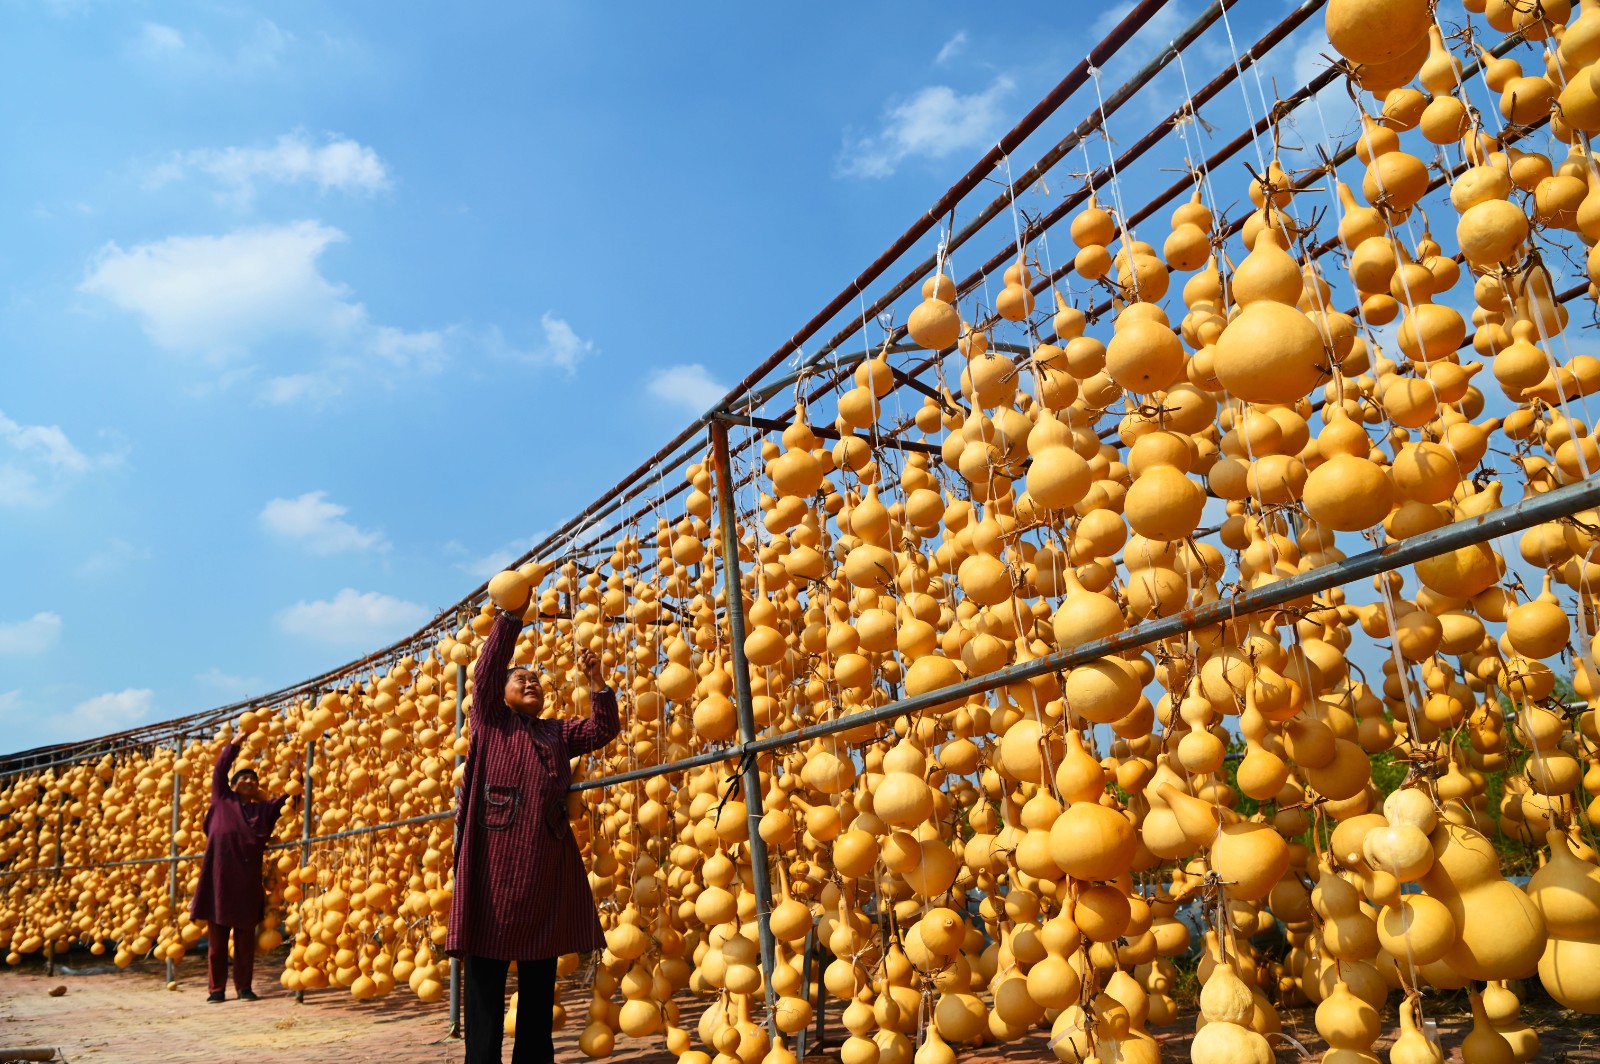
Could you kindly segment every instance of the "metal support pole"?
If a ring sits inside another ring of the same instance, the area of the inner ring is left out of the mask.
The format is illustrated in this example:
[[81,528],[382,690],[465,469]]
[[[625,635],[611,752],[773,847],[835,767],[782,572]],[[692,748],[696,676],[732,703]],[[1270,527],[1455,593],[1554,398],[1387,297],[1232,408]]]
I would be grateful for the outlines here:
[[[461,960],[452,956],[449,960],[449,1024],[448,1037],[462,1038],[461,1013]],[[454,737],[459,742],[463,724],[465,690],[467,682],[467,667],[458,663],[456,675]],[[459,852],[462,825],[460,816],[455,816],[454,821],[454,847],[451,854]],[[459,768],[462,759],[457,751],[454,755],[454,767]],[[453,787],[452,793],[456,795],[456,808],[460,809],[459,790]]]
[[[750,743],[756,738],[749,664],[744,652],[745,624],[742,581],[726,423],[716,419],[710,426],[716,476],[723,559],[723,571],[735,687],[738,725],[741,742]],[[752,865],[769,1036],[782,1040],[773,1022],[774,991],[770,980],[776,964],[776,945],[770,926],[772,896],[769,859],[765,840],[758,830],[764,813],[758,758],[749,756],[742,761],[742,788],[749,824],[749,846]]]
[[607,787],[802,745],[811,740],[937,708],[1023,680],[1071,668],[1212,625],[1229,622],[1425,559],[1524,530],[1542,522],[1559,520],[1600,505],[1600,477],[1593,477],[1523,499],[1479,517],[1466,519],[1241,593],[1147,621],[1107,637],[1061,649],[929,692],[788,731],[696,754],[673,762],[635,769],[596,779],[574,781],[569,790],[578,791]]
[[[817,944],[816,926],[814,921],[805,938],[802,957],[801,978],[801,994],[809,1002],[812,997],[812,965]],[[805,1060],[808,1041],[808,1028],[802,1028],[796,1035],[795,1057],[799,1060]]]
[[[183,742],[181,737],[174,740],[173,796],[171,806],[171,823],[169,877],[169,918],[176,929],[178,908],[177,871],[179,852],[177,835],[181,828],[181,809],[180,805],[182,778],[177,768],[177,760],[182,758]],[[174,982],[176,973],[175,963],[169,955],[166,960],[166,975],[168,984]]]
[[[56,805],[57,809],[55,838],[54,843],[55,852],[54,875],[59,883],[63,865],[65,796],[58,788]],[[55,975],[55,963],[53,942],[46,942],[47,974]]]
[[[308,866],[309,861],[313,814],[313,781],[312,770],[314,761],[315,739],[306,742],[303,776],[301,849],[299,867],[303,869]],[[295,1002],[299,1004],[304,1002],[304,990],[296,989],[294,997]],[[313,691],[312,696],[313,706],[318,700],[318,692]],[[302,903],[304,898],[304,883],[302,883]]]

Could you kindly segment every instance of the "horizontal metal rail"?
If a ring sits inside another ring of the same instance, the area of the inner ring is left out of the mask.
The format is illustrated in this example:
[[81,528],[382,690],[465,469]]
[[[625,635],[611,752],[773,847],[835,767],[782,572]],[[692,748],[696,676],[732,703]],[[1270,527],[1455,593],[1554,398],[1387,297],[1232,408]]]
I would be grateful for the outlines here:
[[1600,504],[1600,478],[1593,478],[1523,499],[1512,505],[1372,550],[1243,593],[1134,626],[1108,637],[1055,652],[941,689],[827,721],[658,766],[650,766],[597,779],[573,782],[570,790],[579,791],[619,784],[786,748],[818,738],[920,712],[966,696],[984,693],[1019,681],[1073,667],[1237,617],[1252,614],[1463,547],[1474,545],[1547,521],[1570,516]]
[[[1592,478],[1525,498],[1512,505],[1369,551],[1237,595],[1139,624],[1120,633],[1049,654],[933,691],[790,731],[720,748],[671,762],[571,783],[571,793],[609,787],[785,749],[811,740],[917,713],[1034,677],[1074,667],[1204,627],[1282,606],[1292,601],[1464,547],[1475,545],[1546,522],[1571,516],[1600,505],[1600,478]],[[400,827],[453,818],[453,809],[309,838],[313,845]],[[0,871],[0,875],[58,872],[199,859],[197,854],[90,865]],[[290,840],[269,845],[271,850],[299,847],[301,840]]]
[[[203,730],[244,709],[283,702],[306,694],[320,687],[326,687],[336,680],[347,678],[361,669],[408,652],[418,652],[427,641],[438,636],[458,610],[482,599],[484,587],[480,587],[451,609],[445,611],[413,635],[355,661],[288,688],[182,718],[146,725],[121,733],[84,742],[20,752],[0,759],[0,778],[25,772],[37,772],[80,762],[89,758],[152,743],[189,730]],[[664,455],[678,444],[688,440],[718,412],[765,402],[795,380],[816,372],[819,362],[827,360],[829,369],[842,369],[867,357],[863,354],[839,355],[831,350],[849,334],[845,333],[833,339],[809,359],[806,367],[764,387],[757,394],[746,388],[742,398],[734,399],[740,390],[736,389],[716,408],[699,419],[656,456]],[[592,527],[597,518],[649,490],[651,484],[660,484],[661,463],[648,462],[624,480],[597,505],[609,498],[613,504],[604,511],[596,511],[594,506],[577,516],[547,542],[553,542],[563,534],[582,533],[585,526]],[[1190,43],[1206,25],[1215,20],[1220,5],[1214,3],[1177,38],[1150,64],[1129,80],[1107,99],[1108,107],[1132,86],[1136,86],[1171,60],[1176,51]],[[1247,68],[1278,43],[1310,14],[1322,6],[1323,0],[1307,0],[1239,58],[1243,68]],[[1127,41],[1122,32],[1134,14],[1143,13],[1148,1],[1115,28],[1090,55],[1089,60],[1106,59]],[[1209,161],[1208,167],[1221,157],[1233,154],[1245,145],[1267,125],[1281,117],[1282,107],[1278,113],[1264,115],[1248,130]],[[1283,102],[1292,109],[1334,78],[1337,72],[1329,69]],[[1198,100],[1208,98],[1237,76],[1239,68],[1229,63],[1220,75],[1194,95]],[[1066,80],[1005,138],[1017,137],[1018,144],[1025,136],[1018,137],[1018,131],[1032,123],[1030,130],[1044,120],[1039,111],[1066,85]],[[1188,182],[1181,180],[1145,208],[1130,217],[1130,223],[1149,216],[1160,202],[1166,202],[1175,197]],[[1043,219],[1036,220],[1024,238],[1029,238],[1056,223],[1064,215],[1067,204],[1063,203]],[[704,448],[696,441],[669,460],[669,465],[676,467],[686,463]],[[1501,55],[1524,42],[1515,34],[1497,43],[1490,54]],[[1002,250],[978,274],[985,274],[1010,254]],[[1118,170],[1128,158],[1143,151],[1146,143],[1142,140],[1118,162]],[[1091,184],[1098,185],[1109,179],[1109,171],[1099,170],[1090,179]],[[879,260],[877,274],[893,262],[886,252]],[[936,358],[914,367],[909,371],[912,376],[925,370]],[[1053,275],[1034,284],[1036,289],[1041,290],[1057,278]],[[36,760],[64,749],[72,752],[47,761]],[[1335,158],[1338,163],[1354,154],[1349,146]],[[1051,157],[1048,153],[1025,177],[1033,174]],[[1307,184],[1316,179],[1316,174],[1298,180],[1297,185]],[[524,556],[530,558],[538,556],[544,544]],[[1468,75],[1478,67],[1474,60],[1464,70]],[[826,320],[820,316],[811,323],[812,330]],[[960,234],[964,239],[973,233],[969,225]],[[1073,140],[1072,134],[1051,151],[1056,152],[1061,145]],[[668,496],[676,496],[684,486],[679,485]],[[1007,198],[1004,194],[994,202],[1003,205]],[[905,333],[902,325],[894,334],[897,338]],[[1027,187],[1031,180],[1018,182],[1018,187]],[[654,475],[646,479],[643,475],[648,468]],[[1061,97],[1050,110],[1054,110],[1066,97]],[[968,178],[980,168],[974,167]],[[632,488],[624,493],[619,489]],[[1068,266],[1057,273],[1066,272]]]
[[[859,295],[923,238],[967,196],[989,179],[995,168],[1030,137],[1171,0],[1139,0],[1066,76],[874,261],[722,399],[596,500],[516,561],[517,565],[541,557],[564,539],[589,527],[601,509],[632,488],[639,494],[657,481],[662,462],[694,439],[718,414],[737,410],[762,380],[838,314],[855,304]],[[0,776],[67,764],[110,751],[109,744],[124,748],[171,736],[174,728],[204,729],[243,709],[286,701],[319,687],[325,688],[365,667],[412,650],[452,624],[459,611],[482,601],[488,588],[485,582],[406,638],[307,681],[223,707],[81,743],[63,744],[23,751],[0,758]],[[37,758],[60,754],[64,748],[72,752],[42,764]],[[696,442],[677,461],[685,461],[700,448]],[[1230,7],[1239,0],[1225,0]]]

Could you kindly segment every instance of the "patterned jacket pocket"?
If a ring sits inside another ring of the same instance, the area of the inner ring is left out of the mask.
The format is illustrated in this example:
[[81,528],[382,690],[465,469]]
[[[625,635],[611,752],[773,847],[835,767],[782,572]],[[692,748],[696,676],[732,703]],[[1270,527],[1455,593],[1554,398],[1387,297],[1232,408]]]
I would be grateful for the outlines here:
[[571,827],[567,803],[565,794],[557,794],[547,800],[544,812],[545,824],[552,835],[560,839],[571,831]]
[[480,814],[480,823],[488,830],[503,830],[515,823],[516,813],[520,798],[519,788],[514,787],[487,785],[484,791],[484,800]]

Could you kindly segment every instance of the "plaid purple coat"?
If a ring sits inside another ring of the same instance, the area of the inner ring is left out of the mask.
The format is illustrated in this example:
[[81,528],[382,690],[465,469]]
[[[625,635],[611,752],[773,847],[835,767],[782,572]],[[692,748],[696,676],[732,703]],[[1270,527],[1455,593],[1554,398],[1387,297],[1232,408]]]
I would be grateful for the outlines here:
[[212,771],[211,802],[204,820],[207,842],[194,898],[190,908],[191,919],[203,919],[222,926],[254,929],[264,913],[263,872],[263,855],[288,796],[284,795],[266,802],[243,803],[229,783],[229,773],[242,748],[236,742],[224,746]]
[[600,748],[617,736],[619,724],[615,695],[608,689],[593,694],[590,719],[531,718],[508,708],[504,701],[504,682],[522,624],[503,613],[496,620],[475,664],[470,742],[458,810],[458,839],[446,950],[451,955],[473,955],[502,960],[536,960],[603,947],[604,940],[583,860],[569,824],[566,797],[571,778],[570,759]]

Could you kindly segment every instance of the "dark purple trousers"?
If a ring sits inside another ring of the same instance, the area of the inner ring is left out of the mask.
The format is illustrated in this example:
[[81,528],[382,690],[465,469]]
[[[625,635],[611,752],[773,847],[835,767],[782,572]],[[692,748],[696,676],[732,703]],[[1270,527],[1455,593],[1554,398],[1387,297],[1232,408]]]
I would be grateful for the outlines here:
[[230,931],[233,938],[234,968],[234,982],[236,991],[242,993],[252,990],[253,968],[256,940],[255,927],[228,927],[211,922],[208,928],[208,976],[210,993],[224,992],[227,981],[228,957],[228,942]]

